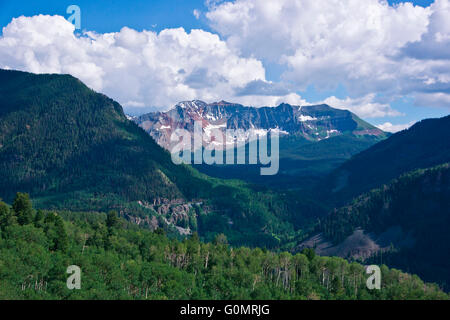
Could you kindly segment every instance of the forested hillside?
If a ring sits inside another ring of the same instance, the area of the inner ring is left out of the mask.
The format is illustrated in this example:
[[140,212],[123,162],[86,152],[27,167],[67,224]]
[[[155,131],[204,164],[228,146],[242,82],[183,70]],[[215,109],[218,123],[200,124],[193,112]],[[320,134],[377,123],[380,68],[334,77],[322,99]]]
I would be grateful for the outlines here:
[[401,239],[392,240],[392,247],[372,258],[371,261],[384,262],[401,269],[419,274],[423,278],[429,281],[438,282],[448,288],[450,281],[449,273],[450,267],[450,236],[448,229],[450,222],[450,166],[449,163],[432,168],[417,170],[403,175],[380,188],[375,189],[356,198],[348,205],[336,210],[320,223],[320,230],[335,243],[339,243],[349,236],[358,228],[379,235],[394,227],[401,231]]
[[182,193],[175,184],[165,182],[162,174],[172,168],[170,160],[152,140],[144,139],[140,129],[127,121],[119,104],[103,95],[95,93],[75,78],[67,75],[37,75],[21,72],[0,70],[0,177],[2,181],[0,188],[0,195],[7,200],[12,198],[14,189],[25,190],[35,194],[59,194],[85,191],[90,192],[96,191],[106,195],[113,193],[131,200],[151,197],[180,197]]
[[395,134],[356,155],[333,172],[318,188],[322,198],[339,205],[343,205],[352,198],[388,182],[403,174],[416,169],[427,168],[450,161],[450,116],[437,119],[428,119],[420,121],[410,128]]
[[168,232],[188,234],[197,231],[203,239],[211,240],[217,232],[226,233],[231,243],[268,247],[274,247],[295,235],[300,223],[320,210],[299,198],[294,199],[262,190],[258,190],[238,181],[225,181],[210,178],[187,166],[174,166],[169,153],[160,148],[147,133],[126,118],[120,105],[107,97],[90,89],[74,77],[67,75],[38,75],[16,71],[0,70],[0,197],[11,202],[16,190],[29,192],[39,208],[82,210],[117,210],[122,216],[153,229],[159,227],[165,228]]
[[[0,299],[449,299],[448,295],[439,290],[436,285],[425,284],[418,277],[382,266],[382,290],[368,290],[365,283],[367,276],[362,265],[339,258],[318,257],[310,250],[295,255],[285,252],[277,254],[266,250],[229,247],[225,235],[218,235],[213,243],[201,243],[196,235],[182,241],[170,239],[159,229],[154,233],[118,218],[116,212],[102,213],[95,212],[43,211],[34,211],[27,194],[17,194],[11,208],[0,201]],[[81,289],[70,290],[66,287],[67,269],[71,264],[81,267]]]

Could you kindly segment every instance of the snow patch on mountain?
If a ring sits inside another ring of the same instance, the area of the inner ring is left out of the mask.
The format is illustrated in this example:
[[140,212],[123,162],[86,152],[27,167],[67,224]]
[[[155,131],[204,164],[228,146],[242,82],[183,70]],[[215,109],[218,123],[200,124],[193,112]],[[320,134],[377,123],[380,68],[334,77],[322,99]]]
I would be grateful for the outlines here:
[[312,121],[316,121],[319,119],[306,115],[300,114],[298,118],[299,121],[302,122]]

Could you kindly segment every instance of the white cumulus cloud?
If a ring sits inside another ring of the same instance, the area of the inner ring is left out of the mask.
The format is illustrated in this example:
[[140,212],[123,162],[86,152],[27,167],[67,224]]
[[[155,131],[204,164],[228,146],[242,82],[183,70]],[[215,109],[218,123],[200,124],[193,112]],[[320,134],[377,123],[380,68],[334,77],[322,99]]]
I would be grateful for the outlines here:
[[145,30],[141,32],[125,27],[120,32],[101,34],[86,31],[83,35],[75,35],[73,25],[60,16],[39,15],[31,17],[21,17],[13,19],[3,30],[3,34],[0,38],[0,67],[40,73],[68,73],[80,79],[95,90],[100,91],[123,103],[125,107],[151,107],[168,108],[179,101],[193,99],[203,99],[207,101],[216,101],[224,99],[236,101],[245,97],[235,97],[235,90],[255,80],[265,81],[265,70],[261,62],[254,58],[243,58],[234,53],[218,35],[201,30],[193,30],[188,33],[183,29],[165,29],[158,33]]
[[[223,37],[231,48],[242,53],[244,57],[254,57],[266,63],[274,63],[284,68],[281,77],[284,81],[292,84],[301,91],[313,85],[320,90],[333,90],[342,84],[353,99],[376,93],[392,99],[402,95],[419,96],[427,92],[442,93],[433,100],[449,107],[445,94],[450,92],[450,0],[437,0],[427,8],[407,3],[392,6],[383,0],[329,0],[325,1],[309,0],[235,0],[211,5],[206,15],[210,22],[211,27]],[[379,114],[380,106],[371,106],[376,113],[367,115],[375,117]],[[386,109],[385,114],[389,115],[390,111]],[[363,110],[360,114],[368,114]]]
[[376,126],[383,131],[394,133],[407,129],[416,123],[414,121],[406,124],[397,124],[395,125],[389,122],[384,123]]
[[393,117],[403,115],[396,110],[392,109],[389,104],[377,102],[376,103],[375,94],[368,94],[358,98],[353,99],[348,97],[344,99],[340,99],[334,96],[332,96],[318,103],[324,103],[334,107],[335,108],[349,110],[353,112],[360,117],[365,118],[387,117],[388,116]]

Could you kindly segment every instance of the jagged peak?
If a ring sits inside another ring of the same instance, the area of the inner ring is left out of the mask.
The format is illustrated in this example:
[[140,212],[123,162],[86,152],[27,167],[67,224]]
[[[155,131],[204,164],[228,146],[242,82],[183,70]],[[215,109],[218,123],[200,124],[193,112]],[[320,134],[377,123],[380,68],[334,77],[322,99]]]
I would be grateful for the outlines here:
[[279,108],[284,106],[293,107],[298,107],[300,106],[295,106],[288,103],[283,102],[281,103],[276,107]]
[[209,105],[214,105],[212,106],[216,105],[220,106],[233,105],[238,105],[240,104],[224,101],[226,100],[220,100],[222,101],[210,103]]
[[175,107],[188,108],[188,109],[192,108],[196,108],[203,107],[207,105],[204,101],[198,100],[193,100],[189,101],[182,101],[176,104]]

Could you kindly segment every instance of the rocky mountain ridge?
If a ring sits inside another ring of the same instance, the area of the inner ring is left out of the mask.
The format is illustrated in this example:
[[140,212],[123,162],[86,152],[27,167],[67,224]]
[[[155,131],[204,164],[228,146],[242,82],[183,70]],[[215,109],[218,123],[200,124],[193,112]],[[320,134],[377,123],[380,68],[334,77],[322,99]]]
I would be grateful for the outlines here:
[[[155,139],[158,144],[170,151],[174,144],[170,137],[178,129],[184,129],[193,134],[195,121],[201,123],[204,144],[215,140],[216,128],[221,131],[230,130],[242,130],[233,141],[244,143],[249,141],[253,137],[266,135],[270,132],[275,132],[283,136],[299,136],[311,141],[320,141],[344,134],[351,134],[357,136],[377,136],[381,137],[386,135],[383,131],[362,120],[349,111],[332,108],[328,105],[298,106],[283,103],[276,107],[247,107],[239,104],[222,101],[209,104],[199,100],[179,102],[170,110],[166,112],[157,112],[145,114],[132,119]],[[228,143],[229,139],[228,135],[222,140]],[[228,147],[224,142],[224,148]]]

